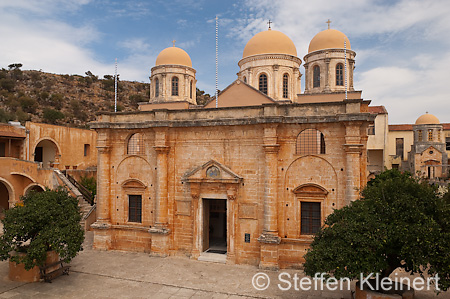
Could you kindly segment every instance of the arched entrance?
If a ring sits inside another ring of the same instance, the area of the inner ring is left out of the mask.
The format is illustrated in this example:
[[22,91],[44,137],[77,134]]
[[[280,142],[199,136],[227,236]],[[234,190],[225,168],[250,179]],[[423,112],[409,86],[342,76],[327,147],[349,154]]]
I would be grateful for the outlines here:
[[36,145],[34,153],[34,161],[37,162],[42,162],[44,168],[45,167],[50,167],[50,164],[53,164],[58,157],[59,153],[57,145],[53,141],[48,139],[43,139],[45,140],[42,140]]
[[28,195],[29,193],[33,191],[34,192],[43,192],[44,190],[44,188],[37,184],[31,184],[33,185],[29,185],[25,190],[24,195]]
[[1,181],[0,182],[0,219],[2,219],[4,215],[5,214],[3,214],[5,210],[9,209],[9,205],[10,193],[8,190],[7,186]]

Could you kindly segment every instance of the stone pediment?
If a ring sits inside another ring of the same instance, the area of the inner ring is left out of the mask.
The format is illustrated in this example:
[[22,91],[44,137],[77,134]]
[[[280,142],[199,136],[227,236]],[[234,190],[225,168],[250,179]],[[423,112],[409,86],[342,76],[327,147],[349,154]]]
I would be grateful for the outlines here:
[[227,167],[220,163],[214,160],[210,160],[210,161],[200,166],[185,174],[182,179],[183,182],[194,183],[239,183],[244,179],[238,175],[231,170]]
[[429,146],[429,147],[425,149],[421,152],[420,153],[422,154],[427,151],[429,152],[431,151],[435,151],[439,153],[441,153],[441,150],[438,149],[432,146]]

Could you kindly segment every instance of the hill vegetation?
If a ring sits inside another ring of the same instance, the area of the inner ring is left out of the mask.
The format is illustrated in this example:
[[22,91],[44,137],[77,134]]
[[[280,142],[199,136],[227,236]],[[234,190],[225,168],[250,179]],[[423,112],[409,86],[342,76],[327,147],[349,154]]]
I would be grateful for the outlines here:
[[[113,75],[106,75],[101,79],[90,71],[86,71],[85,75],[61,75],[32,70],[21,70],[22,64],[14,63],[5,68],[0,69],[0,122],[19,121],[23,124],[26,121],[39,122],[87,128],[89,122],[95,120],[98,113],[114,111],[114,97],[115,81]],[[125,81],[118,80],[118,111],[137,111],[138,103],[148,101],[150,84],[146,83]],[[203,104],[209,100],[210,96],[197,88],[198,103]]]

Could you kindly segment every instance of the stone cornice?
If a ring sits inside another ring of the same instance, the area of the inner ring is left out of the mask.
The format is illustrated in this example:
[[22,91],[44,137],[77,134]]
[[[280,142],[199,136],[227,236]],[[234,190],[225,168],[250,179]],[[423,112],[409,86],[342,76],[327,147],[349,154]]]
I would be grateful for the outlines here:
[[373,121],[374,116],[369,113],[358,113],[356,114],[344,114],[321,116],[272,116],[249,118],[235,118],[213,119],[172,120],[158,120],[139,122],[134,123],[128,122],[96,122],[91,124],[91,129],[106,129],[110,128],[119,129],[140,129],[164,127],[195,127],[218,126],[246,125],[267,124],[292,124],[296,123],[300,124],[313,123],[332,123],[350,121]]
[[[330,49],[325,49],[312,52],[305,55],[303,59],[304,59],[305,63],[308,58],[314,55],[320,54],[324,54],[328,52],[343,53],[345,52],[345,50],[340,48],[334,48]],[[354,57],[356,56],[356,52],[350,49],[348,49],[346,50],[349,56],[348,55],[347,59],[350,59],[353,54],[353,58]],[[331,57],[329,58],[333,58],[335,57]]]
[[282,59],[292,61],[297,63],[301,66],[302,61],[301,59],[295,56],[290,55],[286,54],[258,54],[260,55],[255,55],[246,57],[242,59],[238,62],[238,66],[240,67],[245,63],[252,61],[270,59]]

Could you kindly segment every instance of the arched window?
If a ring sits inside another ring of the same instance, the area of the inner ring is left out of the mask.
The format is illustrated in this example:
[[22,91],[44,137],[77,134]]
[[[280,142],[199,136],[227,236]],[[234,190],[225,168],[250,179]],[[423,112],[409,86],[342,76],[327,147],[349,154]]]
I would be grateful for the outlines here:
[[172,96],[177,96],[179,95],[178,86],[178,81],[179,83],[178,77],[173,77],[172,80]]
[[155,97],[159,97],[159,80],[157,77],[154,82],[155,82]]
[[192,100],[193,96],[193,83],[194,82],[190,81],[190,97]]
[[129,138],[127,146],[127,154],[131,155],[135,155],[144,154],[144,145],[143,138],[142,134],[138,133],[135,133]]
[[315,67],[314,65],[313,72],[313,87],[320,87],[320,67],[316,65]]
[[340,63],[336,65],[336,86],[344,86],[344,77],[343,72],[344,72],[343,68],[343,64]]
[[283,98],[287,98],[289,97],[288,88],[289,76],[286,72],[283,76]]
[[246,84],[247,83],[247,79],[245,75],[243,78],[243,80]]
[[298,135],[296,143],[296,155],[319,154],[325,154],[325,141],[323,133],[318,130],[314,129],[305,129]]
[[261,74],[259,77],[259,91],[260,91],[267,95],[268,91],[268,87],[267,76],[266,74]]

